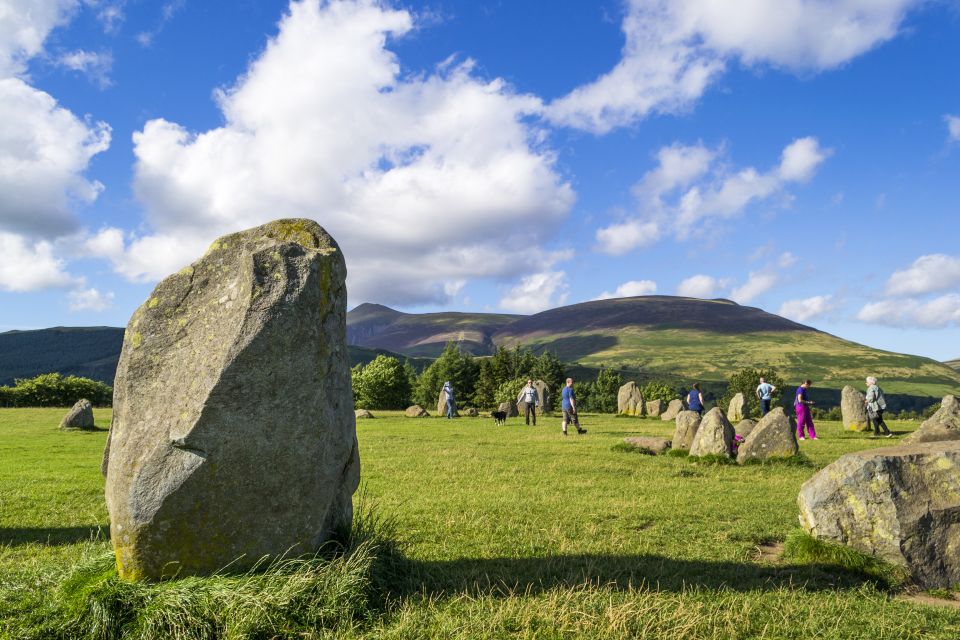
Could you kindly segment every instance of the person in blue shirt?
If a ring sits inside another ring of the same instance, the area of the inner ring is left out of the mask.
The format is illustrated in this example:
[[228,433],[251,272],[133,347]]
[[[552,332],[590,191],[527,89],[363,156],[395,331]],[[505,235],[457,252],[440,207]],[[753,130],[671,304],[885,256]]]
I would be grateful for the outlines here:
[[687,397],[688,410],[696,412],[702,417],[704,409],[704,400],[699,383],[694,383],[692,388]]
[[563,435],[567,437],[567,425],[572,422],[575,426],[578,434],[585,434],[587,431],[581,428],[578,417],[575,394],[573,388],[573,378],[567,378],[565,387],[562,392],[562,406],[563,418],[562,427]]
[[761,417],[766,415],[769,411],[773,392],[777,390],[774,385],[767,383],[762,376],[759,380],[759,385],[756,390],[756,396],[760,399],[761,409]]

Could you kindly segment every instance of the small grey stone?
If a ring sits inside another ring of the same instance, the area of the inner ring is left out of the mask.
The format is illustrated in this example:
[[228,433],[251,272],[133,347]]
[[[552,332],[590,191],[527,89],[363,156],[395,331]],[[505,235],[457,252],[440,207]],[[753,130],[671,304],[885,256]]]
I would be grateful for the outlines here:
[[671,448],[671,441],[663,438],[651,437],[628,437],[624,439],[625,443],[631,446],[648,451],[655,455],[663,453]]
[[91,430],[95,428],[93,409],[92,405],[89,400],[83,399],[79,399],[62,419],[60,423],[60,430],[67,430],[79,429],[83,430]]
[[418,405],[412,405],[405,410],[405,417],[412,418],[430,417],[430,415],[422,406]]
[[369,411],[365,409],[355,410],[355,417],[358,419],[373,419],[375,416]]
[[679,399],[671,400],[665,411],[660,416],[662,421],[670,421],[674,420],[679,412],[684,409],[683,401]]
[[664,409],[664,405],[663,401],[659,400],[651,400],[646,402],[646,415],[651,418],[660,416]]

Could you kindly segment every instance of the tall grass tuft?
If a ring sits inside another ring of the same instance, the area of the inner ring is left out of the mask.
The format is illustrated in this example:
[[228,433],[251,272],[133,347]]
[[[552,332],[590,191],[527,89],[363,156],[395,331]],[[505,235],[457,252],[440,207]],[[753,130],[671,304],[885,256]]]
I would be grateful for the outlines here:
[[370,510],[358,510],[353,527],[313,557],[267,560],[247,573],[182,578],[157,582],[125,582],[118,578],[112,553],[91,555],[51,587],[40,602],[34,593],[31,603],[21,602],[20,637],[103,640],[168,638],[178,640],[261,638],[301,638],[323,633],[345,633],[372,619],[387,603],[387,589],[402,571],[404,559],[399,543],[392,537],[391,523],[375,516]]
[[819,564],[837,567],[841,569],[859,574],[877,581],[880,587],[892,590],[899,589],[907,585],[910,579],[909,571],[905,568],[897,566],[847,546],[831,543],[814,538],[802,530],[794,530],[788,535],[784,544],[783,559],[798,563]]

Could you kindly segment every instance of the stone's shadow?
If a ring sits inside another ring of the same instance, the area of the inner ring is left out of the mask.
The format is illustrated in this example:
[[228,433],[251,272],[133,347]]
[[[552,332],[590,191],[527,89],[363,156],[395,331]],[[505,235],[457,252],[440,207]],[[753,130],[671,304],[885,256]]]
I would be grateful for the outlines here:
[[51,546],[69,545],[81,542],[109,540],[110,534],[109,525],[92,526],[62,527],[18,528],[0,527],[0,546],[18,546],[28,544],[41,544]]
[[109,431],[109,427],[104,427],[95,426],[87,428],[81,428],[57,429],[65,433],[89,433],[104,432],[104,433]]
[[448,598],[459,594],[479,594],[538,593],[557,588],[573,588],[590,584],[616,590],[647,588],[660,591],[681,592],[692,588],[725,589],[740,592],[777,590],[783,588],[798,588],[814,591],[854,588],[865,583],[877,583],[877,579],[836,566],[821,564],[781,565],[726,561],[686,560],[653,555],[583,555],[525,558],[464,559],[445,561],[400,560],[404,570],[390,572],[405,578],[393,582],[393,595],[400,596],[419,594]]

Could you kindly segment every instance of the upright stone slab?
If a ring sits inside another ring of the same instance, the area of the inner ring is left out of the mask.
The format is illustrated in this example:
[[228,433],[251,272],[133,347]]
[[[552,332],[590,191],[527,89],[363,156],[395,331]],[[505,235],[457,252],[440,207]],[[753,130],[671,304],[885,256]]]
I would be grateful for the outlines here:
[[799,448],[795,433],[795,429],[782,407],[776,407],[765,415],[750,432],[738,449],[737,456],[737,463],[742,464],[750,460],[758,460],[781,459],[796,456],[799,452]]
[[618,407],[618,414],[624,415],[639,416],[643,415],[644,411],[644,402],[642,393],[639,387],[634,381],[630,381],[619,388],[617,401]]
[[848,385],[843,387],[841,394],[841,412],[844,429],[851,431],[865,431],[869,430],[864,394],[857,390],[851,386]]
[[651,400],[646,402],[646,416],[652,418],[660,416],[664,409],[664,405],[663,401],[659,400]]
[[671,400],[665,411],[660,416],[663,421],[667,421],[674,420],[679,413],[684,408],[683,401],[679,399]]
[[73,430],[77,429],[86,430],[93,430],[95,426],[92,403],[86,399],[79,399],[62,419],[59,426],[60,430]]
[[816,474],[802,486],[798,498],[801,525],[813,537],[846,545],[909,569],[915,582],[923,588],[948,588],[960,583],[960,440],[874,449],[845,455]]
[[743,393],[741,392],[734,395],[729,402],[727,414],[728,421],[732,423],[736,423],[741,421],[748,417],[749,413],[749,408]]
[[960,407],[954,395],[946,395],[941,403],[941,408],[921,424],[918,429],[904,440],[905,443],[915,443],[960,440]]
[[346,299],[344,258],[334,239],[312,220],[280,220],[216,240],[202,259],[159,283],[148,300],[135,311],[127,327],[114,386],[114,411],[106,458],[106,497],[119,575],[125,579],[158,578],[174,575],[209,575],[229,565],[231,571],[247,570],[265,556],[312,553],[352,520],[352,496],[359,483],[359,464],[350,371],[345,338]]
[[735,434],[745,438],[751,433],[758,423],[751,419],[744,419],[735,425]]
[[513,402],[508,402],[510,401],[501,403],[498,408],[500,412],[504,412],[508,418],[511,417],[515,417],[519,415],[517,403]]
[[552,399],[549,385],[544,381],[539,379],[534,381],[533,386],[537,390],[540,401],[540,405],[537,409],[537,415],[540,416],[551,411],[552,411]]
[[733,439],[735,432],[733,427],[726,418],[722,410],[718,407],[714,407],[704,417],[700,424],[690,450],[690,456],[700,457],[708,455],[731,456]]
[[[437,405],[437,416],[445,417],[447,413],[446,399],[446,395],[442,389],[439,393]],[[459,412],[456,408],[456,402],[454,402],[454,416],[459,417]]]
[[692,444],[701,423],[701,417],[698,412],[690,411],[680,411],[676,417],[676,426],[672,441],[672,447],[676,449],[689,450]]

